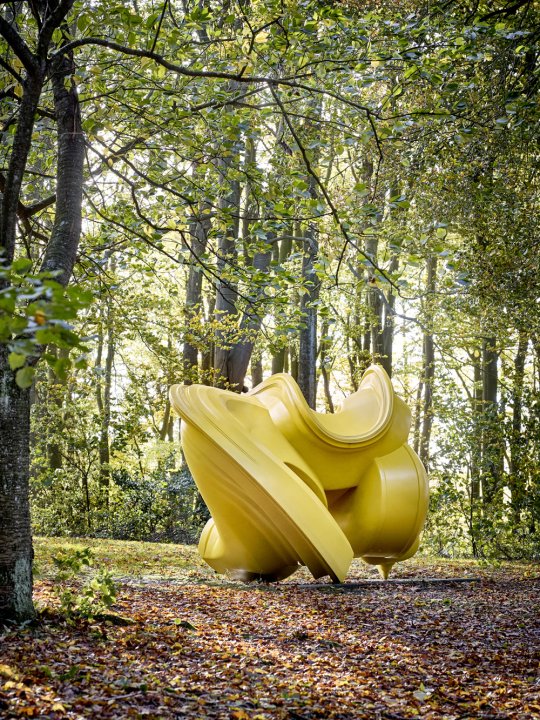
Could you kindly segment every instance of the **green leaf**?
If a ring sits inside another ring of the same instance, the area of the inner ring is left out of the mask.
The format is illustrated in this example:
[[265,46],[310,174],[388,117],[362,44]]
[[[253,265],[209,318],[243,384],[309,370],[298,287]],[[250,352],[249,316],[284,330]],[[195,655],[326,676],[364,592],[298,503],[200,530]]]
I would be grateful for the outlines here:
[[53,365],[53,369],[58,378],[64,382],[67,378],[67,372],[71,366],[71,362],[69,358],[59,358]]
[[8,357],[8,361],[11,369],[15,370],[22,367],[25,363],[26,359],[24,355],[15,352],[11,352]]
[[15,260],[12,264],[12,270],[19,273],[23,273],[26,272],[32,268],[32,260],[22,257]]
[[16,376],[16,382],[18,386],[24,389],[28,388],[32,385],[35,373],[35,368],[29,366],[25,366],[17,371]]

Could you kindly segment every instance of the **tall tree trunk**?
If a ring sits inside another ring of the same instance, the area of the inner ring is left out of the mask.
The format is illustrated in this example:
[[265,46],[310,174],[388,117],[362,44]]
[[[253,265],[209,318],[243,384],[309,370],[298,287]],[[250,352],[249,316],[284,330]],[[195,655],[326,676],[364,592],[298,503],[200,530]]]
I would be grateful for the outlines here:
[[[261,308],[264,304],[265,294],[263,285],[259,284],[254,294],[248,301],[239,324],[239,340],[233,343],[227,342],[216,346],[215,359],[215,367],[221,379],[217,381],[237,392],[242,392],[244,388],[245,378],[250,362],[255,338],[261,326],[264,312]],[[278,252],[275,233],[268,231],[262,248],[257,249],[252,258],[249,243],[252,207],[251,183],[247,182],[245,190],[244,215],[246,216],[242,228],[245,255],[259,279],[265,277],[268,271],[273,252]],[[219,291],[216,297],[216,314],[219,319],[237,312],[236,306],[237,290],[228,281]],[[255,145],[248,141],[246,155],[246,176],[250,176],[256,162]],[[240,212],[240,186],[237,181],[228,203],[236,203],[236,213]],[[235,256],[235,241],[238,230],[238,225],[224,250],[231,256]]]
[[[294,347],[291,347],[290,352],[290,373],[294,380],[298,383],[299,367],[299,361],[298,356]],[[285,372],[285,367],[284,370]]]
[[171,413],[171,406],[169,398],[167,398],[165,406],[164,415],[159,432],[159,437],[162,442],[168,439],[172,442],[173,436],[173,419]]
[[203,203],[200,208],[198,217],[189,225],[190,245],[190,261],[186,292],[185,308],[184,313],[186,328],[186,334],[183,346],[183,356],[184,384],[188,385],[198,381],[198,348],[189,341],[190,325],[200,309],[202,300],[202,285],[203,275],[199,263],[201,256],[206,250],[211,222],[208,214],[210,209],[207,203]]
[[[382,335],[382,353],[381,364],[390,378],[392,377],[393,367],[393,346],[395,326],[395,305],[396,297],[393,292],[389,292],[388,298],[384,304],[384,315]],[[390,274],[396,273],[399,266],[399,259],[397,254],[393,254],[390,262],[389,269]]]
[[323,323],[321,330],[320,351],[320,367],[323,380],[324,391],[327,411],[334,414],[334,405],[331,393],[330,382],[330,373],[329,369],[330,361],[329,354],[331,350],[332,341],[328,334],[329,332],[329,323],[325,320]]
[[[278,262],[281,267],[285,263],[291,254],[293,247],[293,237],[296,230],[292,224],[286,229],[286,233],[279,242],[279,251]],[[288,349],[285,345],[275,347],[272,353],[271,364],[271,373],[275,374],[284,372],[286,366]],[[283,344],[283,335],[277,327],[277,337]],[[280,317],[278,313],[275,317],[278,324]]]
[[[255,335],[260,329],[264,313],[261,309],[261,304],[265,297],[264,289],[261,285],[253,301],[249,303],[244,312],[240,325],[240,337],[246,339],[236,342],[227,354],[226,363],[226,375],[232,389],[238,392],[243,390],[245,378],[251,357]],[[269,268],[271,256],[271,244],[266,252],[257,252],[253,259],[253,267],[261,274],[265,274]]]
[[[80,234],[84,153],[84,147],[76,88],[71,77],[75,69],[70,58],[58,56],[47,66],[46,58],[54,30],[60,26],[73,3],[67,1],[43,7],[44,17],[39,39],[35,44],[38,54],[34,55],[13,27],[2,18],[2,34],[8,32],[17,37],[10,44],[17,47],[20,59],[27,72],[9,164],[0,217],[0,244],[5,248],[5,257],[9,262],[14,256],[16,237],[16,220],[21,189],[31,144],[34,119],[44,80],[48,73],[52,83],[58,139],[55,222],[45,251],[42,269],[57,272],[55,280],[67,285],[75,261]],[[29,509],[29,417],[30,413],[29,390],[18,388],[7,361],[8,347],[0,345],[0,518],[0,617],[19,620],[32,617],[32,548]]]
[[512,402],[513,406],[510,445],[509,483],[511,492],[511,504],[515,523],[520,522],[525,499],[525,481],[523,467],[522,415],[523,405],[523,384],[525,372],[525,364],[529,339],[528,334],[520,328],[517,352],[514,361],[514,374],[512,390]]
[[[214,377],[213,360],[215,348],[214,349],[214,344],[211,340],[201,354],[201,379],[203,385],[214,385]],[[208,298],[208,306],[205,321],[209,324],[214,313],[215,305],[215,295],[213,295]]]
[[[111,409],[112,371],[114,360],[115,346],[113,312],[109,303],[100,324],[98,336],[98,348],[96,360],[96,365],[100,370],[96,387],[96,398],[100,419],[100,427],[98,447],[99,453],[99,483],[104,496],[105,504],[108,508],[108,498],[110,482],[110,431]],[[103,353],[105,356],[103,364]]]
[[416,393],[413,439],[413,448],[416,453],[419,454],[420,436],[420,432],[422,420],[422,403],[424,387],[423,378],[424,374],[424,370],[422,370],[422,377],[419,381]]
[[[228,376],[227,367],[230,345],[229,332],[227,326],[228,319],[237,314],[237,302],[238,294],[237,287],[231,276],[231,264],[236,262],[238,254],[237,242],[239,237],[241,200],[242,193],[240,182],[237,178],[230,179],[229,172],[241,169],[240,161],[243,144],[240,135],[236,142],[235,150],[219,161],[220,175],[220,183],[223,193],[219,201],[219,206],[222,216],[221,220],[225,227],[219,236],[217,252],[217,268],[219,279],[216,286],[215,315],[216,321],[222,324],[222,329],[216,333],[216,345],[214,351],[214,367],[216,372],[215,385],[221,387],[227,387],[230,382]],[[238,84],[231,83],[231,89],[238,89]]]
[[423,379],[424,397],[422,413],[422,423],[419,447],[419,456],[426,468],[429,470],[430,444],[433,420],[433,389],[435,373],[435,353],[433,333],[433,319],[432,302],[436,288],[437,255],[430,255],[427,260],[427,290],[428,294],[426,312],[426,331],[423,338]]
[[481,482],[482,434],[482,411],[483,405],[481,352],[476,349],[472,352],[473,368],[473,379],[474,383],[473,400],[473,421],[474,435],[472,445],[471,472],[471,502],[473,505],[479,501],[481,496]]
[[30,390],[19,388],[15,382],[15,374],[10,368],[7,360],[8,350],[5,346],[0,346],[0,510],[1,514],[0,531],[0,620],[7,619],[23,620],[32,617],[34,613],[32,601],[32,567],[33,551],[32,547],[29,504],[29,445],[30,423]]
[[[382,319],[382,313],[383,305],[376,278],[371,273],[371,269],[368,267],[368,282],[367,297],[369,332],[369,340],[365,337],[364,346],[364,350],[370,347],[371,351],[372,362],[381,364],[384,356],[384,349]],[[378,236],[375,234],[367,237],[365,244],[366,255],[376,263],[378,252]]]
[[284,372],[286,348],[285,347],[277,349],[272,356],[271,365],[271,370],[272,374],[275,374]]
[[310,408],[315,409],[316,405],[317,373],[316,363],[317,359],[317,302],[320,291],[320,281],[316,274],[314,267],[318,254],[318,242],[316,229],[312,223],[306,230],[304,238],[304,251],[302,263],[302,276],[305,290],[302,296],[300,305],[304,327],[300,330],[299,340],[298,373],[297,382]]
[[[52,434],[52,438],[47,441],[47,449],[49,468],[55,470],[63,468],[63,461],[62,448],[58,438],[59,432],[59,422],[64,421],[62,409],[64,405],[66,391],[67,377],[58,377],[51,368],[49,368],[48,377],[48,390],[45,402],[48,407],[54,406],[54,416],[50,425],[50,430]],[[49,348],[49,353],[58,356],[63,359],[67,359],[69,355],[69,348],[61,348],[59,352],[54,348]],[[44,404],[39,399],[37,405]],[[48,414],[47,409],[44,414]]]
[[254,387],[262,382],[263,382],[263,369],[262,360],[259,356],[259,358],[251,360],[251,373],[252,387]]
[[502,460],[503,456],[502,437],[499,426],[497,400],[498,396],[498,356],[495,337],[484,337],[482,344],[482,386],[483,408],[483,453],[482,462],[483,496],[485,502],[491,503],[501,489]]

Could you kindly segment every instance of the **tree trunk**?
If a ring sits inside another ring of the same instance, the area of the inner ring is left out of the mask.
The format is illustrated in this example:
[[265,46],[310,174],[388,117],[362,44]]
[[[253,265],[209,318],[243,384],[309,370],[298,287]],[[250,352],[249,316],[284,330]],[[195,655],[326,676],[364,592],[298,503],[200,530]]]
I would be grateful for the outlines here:
[[512,390],[513,407],[512,416],[512,425],[510,443],[510,451],[509,482],[511,493],[511,504],[515,522],[519,524],[525,500],[525,480],[522,466],[523,460],[522,419],[523,395],[523,385],[525,370],[525,364],[529,339],[527,334],[524,330],[520,330],[517,350],[514,362],[514,374]]
[[433,313],[431,307],[431,301],[436,289],[437,256],[430,255],[427,260],[427,282],[428,304],[426,314],[426,329],[423,340],[423,381],[424,395],[421,430],[419,448],[419,456],[426,468],[429,469],[430,449],[430,444],[433,420],[433,388],[435,372],[435,353],[433,333]]
[[[201,378],[202,384],[210,386],[214,385],[214,377],[213,360],[215,348],[214,347],[214,343],[211,341],[201,354]],[[209,323],[214,313],[215,305],[215,294],[208,299],[208,311],[204,322]]]
[[173,419],[171,415],[171,406],[169,398],[167,396],[165,407],[163,420],[159,432],[159,437],[162,442],[168,439],[171,441],[173,440]]
[[29,503],[29,445],[30,423],[30,390],[18,388],[15,382],[15,374],[10,368],[7,361],[8,349],[0,345],[0,505],[1,511],[0,534],[0,620],[13,619],[20,621],[33,617],[34,611],[32,601],[32,565],[33,553],[31,535]]
[[[416,394],[413,438],[413,449],[418,455],[419,451],[421,422],[422,420],[422,403],[424,384],[423,379],[420,379],[418,385]],[[422,370],[422,378],[424,374]]]
[[279,348],[272,356],[271,369],[272,374],[275,374],[284,372],[286,348]]
[[489,503],[493,501],[501,488],[502,460],[503,456],[502,437],[499,426],[497,402],[498,392],[498,353],[496,349],[496,337],[484,337],[482,345],[482,386],[483,408],[483,455],[482,460],[483,498],[485,502]]
[[[371,349],[371,361],[382,364],[384,353],[382,318],[382,301],[376,278],[371,273],[371,269],[368,267],[368,280],[367,299],[369,330],[365,333],[369,336],[364,338],[364,350]],[[366,239],[365,246],[366,255],[376,263],[378,252],[378,235],[371,235]]]
[[[16,221],[21,188],[31,144],[34,118],[47,72],[52,82],[58,137],[55,220],[49,241],[45,250],[42,270],[54,271],[56,282],[67,284],[71,275],[80,237],[84,150],[77,92],[72,76],[75,68],[70,57],[57,56],[47,65],[46,58],[54,30],[62,24],[73,3],[69,1],[43,6],[43,24],[36,44],[38,55],[32,55],[22,38],[17,35],[17,48],[27,72],[9,164],[0,217],[0,243],[5,249],[5,258],[9,261],[14,257],[16,238]],[[29,508],[29,418],[30,412],[29,391],[18,388],[7,362],[8,347],[0,345],[0,505],[0,617],[21,620],[32,616],[32,547]],[[11,33],[17,33],[11,25]]]
[[320,291],[320,281],[316,274],[314,267],[318,254],[318,241],[315,227],[311,225],[306,231],[304,253],[302,263],[302,273],[305,289],[301,299],[301,307],[303,327],[300,332],[299,341],[298,372],[298,384],[310,408],[315,409],[316,405],[317,375],[317,302]]
[[252,357],[251,364],[251,372],[252,388],[263,382],[263,369],[261,357],[255,360]]
[[[275,233],[268,231],[263,246],[252,256],[248,241],[252,221],[251,216],[255,211],[252,207],[251,182],[247,181],[245,189],[244,220],[242,231],[246,260],[256,272],[258,286],[252,292],[243,313],[239,326],[239,338],[233,345],[228,342],[216,347],[215,364],[218,374],[218,383],[237,392],[242,392],[245,387],[245,378],[250,362],[255,338],[261,326],[264,314],[265,286],[259,280],[266,277],[273,254],[279,253]],[[236,306],[237,292],[229,281],[220,286],[216,299],[216,314],[219,319],[237,312]],[[256,162],[255,145],[248,138],[246,154],[246,174],[249,179]],[[239,229],[236,223],[227,245],[223,245],[221,251],[230,256],[236,256],[235,241]],[[238,182],[234,181],[234,187],[228,201],[231,207],[235,207],[238,215],[241,195]]]
[[481,493],[481,469],[482,447],[482,377],[481,356],[479,350],[473,350],[473,375],[474,381],[473,404],[473,420],[474,436],[472,444],[471,475],[471,503],[473,504],[479,501]]
[[[381,363],[389,377],[392,377],[393,365],[393,346],[395,323],[395,317],[394,313],[396,296],[390,291],[384,309],[384,317],[382,335],[382,354]],[[399,259],[397,254],[393,254],[388,271],[392,274],[397,272],[399,264]]]
[[[238,253],[237,243],[240,229],[240,208],[242,195],[240,181],[236,178],[230,179],[229,172],[240,169],[240,159],[243,142],[239,134],[234,151],[219,161],[220,177],[220,183],[223,194],[219,201],[219,206],[222,216],[221,220],[225,227],[219,236],[217,254],[217,268],[219,279],[216,286],[215,315],[217,323],[222,323],[222,329],[216,332],[216,343],[214,351],[215,385],[219,387],[227,387],[229,383],[227,365],[230,346],[229,333],[227,326],[228,318],[237,314],[237,305],[238,292],[235,282],[231,279],[230,265],[236,261]],[[231,82],[231,89],[237,89],[237,84]]]
[[186,333],[183,346],[183,356],[184,384],[188,385],[198,381],[198,349],[193,343],[189,342],[190,323],[196,315],[201,306],[203,274],[199,262],[202,255],[206,250],[211,222],[208,216],[209,208],[208,204],[203,204],[200,209],[200,215],[189,225],[190,241],[190,261],[186,292],[185,310],[184,314],[186,326]]
[[294,348],[291,348],[290,359],[290,373],[294,380],[298,383],[299,367],[299,360]]
[[[113,321],[111,307],[107,306],[105,314],[105,328],[100,322],[98,342],[98,350],[96,360],[96,365],[99,369],[99,374],[97,379],[96,394],[97,407],[100,415],[99,452],[99,483],[105,497],[105,505],[108,506],[108,493],[110,482],[110,431],[111,409],[112,372],[115,350]],[[102,368],[103,350],[105,349],[105,362]]]
[[327,413],[334,413],[335,409],[331,393],[330,382],[330,373],[329,369],[330,363],[329,353],[331,352],[332,340],[329,336],[329,323],[325,320],[323,323],[321,331],[320,350],[320,366],[323,382]]
[[[60,426],[64,421],[64,414],[62,410],[65,400],[67,380],[67,376],[61,378],[49,367],[48,374],[47,392],[42,399],[36,392],[34,407],[34,417],[40,416],[39,421],[47,423],[46,432],[48,436],[46,443],[49,468],[53,470],[61,469],[63,465],[62,447],[59,440],[60,432]],[[59,352],[54,347],[48,349],[49,353],[66,360],[69,355],[69,349],[61,348]],[[53,408],[52,414],[49,408]]]

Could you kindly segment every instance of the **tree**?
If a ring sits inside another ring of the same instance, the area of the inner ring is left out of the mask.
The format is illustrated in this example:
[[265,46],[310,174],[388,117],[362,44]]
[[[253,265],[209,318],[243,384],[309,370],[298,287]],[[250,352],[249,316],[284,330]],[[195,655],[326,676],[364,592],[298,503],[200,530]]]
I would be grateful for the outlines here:
[[[68,284],[75,261],[80,237],[84,150],[78,95],[73,77],[75,69],[71,53],[52,55],[54,33],[60,32],[73,5],[73,0],[62,0],[52,3],[32,3],[22,10],[23,16],[0,16],[0,29],[8,59],[1,66],[19,85],[20,98],[16,94],[12,141],[4,144],[3,152],[7,170],[5,177],[0,215],[0,243],[3,263],[13,266],[16,251],[18,219],[28,218],[30,211],[21,201],[35,122],[44,92],[52,88],[54,115],[57,136],[55,206],[54,222],[42,253],[41,271],[61,285]],[[24,619],[32,616],[32,551],[28,497],[30,409],[30,388],[34,367],[42,351],[43,332],[40,337],[46,314],[37,315],[25,317],[24,327],[14,322],[4,335],[8,342],[0,344],[0,386],[3,394],[0,409],[0,507],[3,515],[0,533],[0,618]],[[15,299],[17,294],[16,276],[5,274],[1,281],[1,289],[5,298]],[[28,42],[17,28],[20,19],[32,29]],[[15,349],[23,349],[23,343],[27,353],[17,353]]]

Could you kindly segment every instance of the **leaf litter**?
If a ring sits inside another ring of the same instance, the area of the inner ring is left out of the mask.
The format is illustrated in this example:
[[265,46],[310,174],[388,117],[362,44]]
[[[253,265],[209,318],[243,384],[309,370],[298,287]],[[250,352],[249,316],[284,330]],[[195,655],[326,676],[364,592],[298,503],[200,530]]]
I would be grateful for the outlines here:
[[[119,625],[106,619],[66,621],[56,610],[52,581],[44,577],[36,583],[36,601],[43,609],[36,623],[6,628],[0,636],[0,718],[78,719],[83,718],[222,718],[242,720],[333,718],[339,720],[428,718],[434,720],[540,718],[540,574],[537,566],[473,567],[463,564],[419,562],[403,565],[401,576],[438,578],[474,575],[478,582],[439,584],[377,584],[344,592],[333,586],[310,588],[307,576],[277,585],[246,585],[230,582],[208,584],[189,566],[183,578],[142,581],[124,576],[113,611],[133,622]],[[367,570],[355,563],[349,580],[365,579]]]

